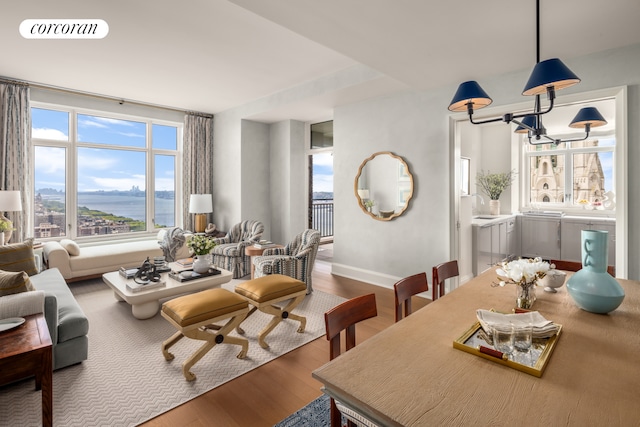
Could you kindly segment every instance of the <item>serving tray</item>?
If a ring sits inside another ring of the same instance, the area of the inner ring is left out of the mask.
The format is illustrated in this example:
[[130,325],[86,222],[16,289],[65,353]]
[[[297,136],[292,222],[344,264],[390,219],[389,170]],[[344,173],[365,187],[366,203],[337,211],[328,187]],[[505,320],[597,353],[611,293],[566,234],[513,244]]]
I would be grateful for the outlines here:
[[498,351],[493,346],[491,337],[485,333],[479,321],[475,323],[457,339],[453,341],[453,347],[458,349],[515,369],[537,377],[541,377],[551,355],[555,347],[560,334],[562,330],[562,326],[558,325],[558,332],[549,338],[534,338],[529,353],[522,353],[515,351],[509,356]]

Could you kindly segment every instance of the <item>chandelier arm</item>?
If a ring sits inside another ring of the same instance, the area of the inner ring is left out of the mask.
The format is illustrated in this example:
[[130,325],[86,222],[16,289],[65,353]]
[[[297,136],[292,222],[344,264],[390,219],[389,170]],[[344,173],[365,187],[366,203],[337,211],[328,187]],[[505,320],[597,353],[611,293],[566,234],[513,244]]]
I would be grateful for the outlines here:
[[469,112],[469,119],[472,124],[476,125],[490,123],[496,122],[503,121],[503,118],[501,117],[489,119],[487,119],[479,121],[474,121],[473,116],[473,111]]

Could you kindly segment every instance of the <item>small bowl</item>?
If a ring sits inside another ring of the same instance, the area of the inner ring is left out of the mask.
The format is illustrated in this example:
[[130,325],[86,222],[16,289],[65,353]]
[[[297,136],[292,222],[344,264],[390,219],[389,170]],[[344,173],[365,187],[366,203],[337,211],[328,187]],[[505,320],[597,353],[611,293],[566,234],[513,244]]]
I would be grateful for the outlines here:
[[539,285],[543,286],[545,291],[551,293],[557,293],[556,289],[562,287],[566,279],[566,272],[558,270],[549,270],[543,279],[539,279]]

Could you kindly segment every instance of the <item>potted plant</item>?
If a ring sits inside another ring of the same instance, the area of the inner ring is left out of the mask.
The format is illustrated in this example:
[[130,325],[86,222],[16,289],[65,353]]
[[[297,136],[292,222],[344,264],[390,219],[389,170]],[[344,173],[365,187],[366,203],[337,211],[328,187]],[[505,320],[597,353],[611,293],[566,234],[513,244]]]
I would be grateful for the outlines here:
[[476,183],[490,199],[490,215],[499,215],[500,211],[500,206],[499,199],[503,191],[511,185],[515,179],[516,172],[513,170],[508,172],[498,173],[486,173],[482,170],[477,174]]
[[193,253],[195,257],[193,264],[193,270],[198,273],[205,273],[209,268],[210,261],[207,259],[210,252],[216,245],[214,239],[204,235],[196,234],[191,237],[187,242],[187,245]]

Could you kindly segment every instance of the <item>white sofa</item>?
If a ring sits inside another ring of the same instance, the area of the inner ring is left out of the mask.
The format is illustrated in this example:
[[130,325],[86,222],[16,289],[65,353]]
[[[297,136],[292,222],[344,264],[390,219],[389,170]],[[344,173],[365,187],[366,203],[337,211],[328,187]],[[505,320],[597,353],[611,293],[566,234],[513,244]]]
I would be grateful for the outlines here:
[[[80,248],[67,245],[63,246],[60,242],[54,241],[46,242],[43,247],[43,256],[45,265],[49,268],[57,268],[67,282],[71,282],[98,277],[105,273],[118,270],[120,267],[131,268],[140,266],[148,256],[152,261],[154,256],[162,256],[163,252],[157,240],[115,242],[93,246],[84,246]],[[189,251],[185,243],[176,253],[176,259],[189,257]]]

